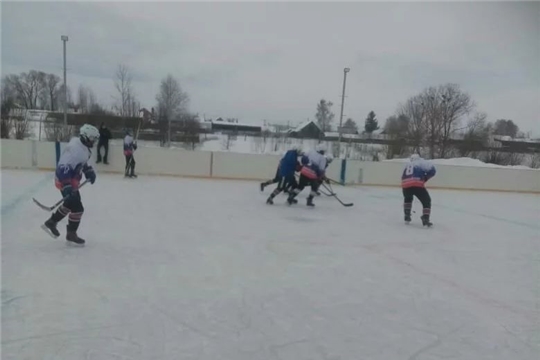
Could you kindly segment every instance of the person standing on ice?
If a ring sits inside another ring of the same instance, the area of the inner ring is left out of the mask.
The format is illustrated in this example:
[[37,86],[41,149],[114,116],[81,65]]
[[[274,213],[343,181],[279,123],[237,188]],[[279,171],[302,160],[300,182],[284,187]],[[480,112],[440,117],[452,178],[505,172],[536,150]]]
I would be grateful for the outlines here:
[[134,151],[137,149],[137,145],[133,138],[130,134],[129,130],[126,130],[126,135],[125,135],[123,144],[124,146],[124,153],[126,161],[125,173],[125,177],[135,178],[138,176],[134,174],[135,162],[133,155]]
[[433,225],[430,221],[431,207],[431,198],[424,184],[436,174],[436,169],[432,163],[422,158],[418,154],[414,154],[410,157],[410,161],[405,166],[402,175],[402,190],[404,198],[404,219],[406,223],[411,223],[411,213],[414,196],[416,196],[422,204],[423,210],[421,218],[423,226],[427,226],[429,227]]
[[[103,164],[108,165],[109,140],[112,138],[111,132],[110,131],[106,126],[104,122],[102,122],[99,130],[100,136],[99,141],[97,147],[97,159],[96,163],[100,163],[103,159]],[[101,148],[104,147],[105,149],[105,153],[103,157],[101,155]]]
[[60,237],[60,233],[57,229],[57,225],[64,217],[68,216],[68,220],[66,240],[72,242],[79,244],[84,244],[85,240],[77,236],[77,232],[84,210],[79,190],[78,191],[81,178],[83,173],[90,183],[94,184],[96,177],[95,171],[87,163],[91,156],[91,149],[96,141],[99,139],[99,130],[92,125],[86,124],[81,127],[79,137],[74,137],[68,144],[61,155],[55,171],[55,187],[61,191],[62,196],[67,198],[54,214],[42,225],[42,229],[54,238]]
[[311,191],[307,199],[307,206],[314,207],[313,199],[317,194],[320,181],[326,180],[325,173],[327,160],[324,154],[326,152],[326,148],[324,144],[318,144],[315,150],[310,150],[306,155],[302,156],[302,167],[300,171],[300,177],[298,186],[290,192],[287,201],[290,205],[297,202],[295,198],[306,186],[311,186]]
[[266,202],[267,204],[274,205],[273,200],[277,195],[283,191],[291,191],[298,186],[296,180],[295,173],[299,167],[298,158],[302,155],[302,151],[299,147],[293,146],[290,150],[286,152],[280,162],[279,171],[279,179],[277,188],[271,193]]

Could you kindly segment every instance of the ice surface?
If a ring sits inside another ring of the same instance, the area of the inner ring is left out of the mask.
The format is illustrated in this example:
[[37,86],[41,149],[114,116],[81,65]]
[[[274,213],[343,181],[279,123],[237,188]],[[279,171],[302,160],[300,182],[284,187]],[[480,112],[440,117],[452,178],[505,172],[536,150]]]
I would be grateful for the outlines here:
[[[432,190],[434,229],[421,228],[419,203],[415,203],[414,224],[402,224],[400,189],[333,187],[342,199],[356,204],[346,209],[331,197],[316,197],[316,209],[305,208],[305,193],[296,207],[285,206],[281,195],[273,207],[263,203],[271,188],[260,194],[258,183],[149,177],[129,181],[120,176],[99,174],[96,184],[81,190],[86,211],[79,232],[88,241],[84,249],[66,245],[64,238],[52,239],[38,227],[49,215],[31,202],[32,196],[49,205],[59,200],[50,173],[23,171],[2,171],[2,360],[154,359],[249,360],[271,359],[292,360],[322,359],[419,360],[465,359],[476,360],[538,360],[540,349],[539,298],[540,196]],[[58,228],[65,234],[64,223]]]

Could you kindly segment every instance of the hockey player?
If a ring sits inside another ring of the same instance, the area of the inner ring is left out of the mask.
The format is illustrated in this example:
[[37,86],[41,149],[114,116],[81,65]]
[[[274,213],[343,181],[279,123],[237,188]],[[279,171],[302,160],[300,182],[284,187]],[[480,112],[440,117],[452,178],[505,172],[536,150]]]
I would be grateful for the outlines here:
[[423,226],[433,226],[430,221],[431,207],[431,198],[424,184],[436,174],[436,169],[432,163],[422,158],[417,154],[413,154],[410,158],[410,162],[405,165],[402,175],[402,190],[404,198],[404,219],[407,224],[411,221],[411,212],[414,196],[416,196],[422,204],[423,208],[422,221]]
[[68,220],[66,240],[78,244],[84,244],[85,240],[77,236],[77,232],[84,210],[78,188],[83,172],[87,180],[93,185],[96,179],[96,175],[92,167],[87,164],[91,156],[91,149],[99,137],[99,133],[98,129],[91,125],[85,124],[80,128],[80,136],[72,139],[68,144],[61,155],[55,173],[55,187],[60,190],[63,197],[69,196],[52,216],[42,225],[42,229],[55,238],[61,235],[57,229],[57,225],[64,217],[68,216]]
[[134,174],[135,162],[133,155],[134,151],[137,149],[137,145],[133,138],[130,134],[129,130],[126,130],[126,134],[124,138],[124,153],[126,162],[125,173],[125,177],[135,178],[138,176]]
[[280,180],[280,169],[283,158],[279,161],[275,176],[274,178],[260,184],[260,188],[261,192],[265,190],[264,189],[265,187],[275,183],[278,183]]
[[286,152],[280,162],[279,173],[279,179],[277,188],[272,192],[266,202],[266,203],[271,205],[273,204],[273,200],[277,195],[283,191],[287,190],[292,191],[292,189],[296,188],[297,184],[295,176],[295,172],[298,170],[299,166],[298,158],[302,155],[302,150],[294,145],[290,150]]
[[[331,154],[327,154],[325,155],[326,161],[326,165],[325,172],[326,170],[333,160],[333,156]],[[318,187],[319,189],[325,179],[322,179],[320,180],[319,181]],[[318,196],[322,195],[321,194],[319,190],[317,188],[316,195]]]
[[326,158],[324,155],[326,148],[323,144],[319,144],[315,150],[311,150],[304,156],[302,156],[302,167],[300,171],[300,177],[298,186],[291,191],[287,200],[289,204],[296,203],[295,197],[307,186],[311,186],[311,191],[307,199],[307,206],[315,206],[313,203],[313,199],[317,192],[320,181],[325,180]]

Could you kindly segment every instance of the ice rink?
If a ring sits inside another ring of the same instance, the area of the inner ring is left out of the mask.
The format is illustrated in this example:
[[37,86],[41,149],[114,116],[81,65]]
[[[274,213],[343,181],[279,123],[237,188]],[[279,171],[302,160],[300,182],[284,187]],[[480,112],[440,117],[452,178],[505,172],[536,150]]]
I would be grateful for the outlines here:
[[130,180],[118,175],[98,174],[97,183],[81,190],[85,212],[78,234],[87,240],[85,248],[65,245],[65,221],[58,226],[63,236],[54,240],[39,228],[50,215],[33,204],[32,197],[51,205],[59,199],[51,172],[2,171],[2,360],[185,360],[274,360],[538,360],[540,356],[540,196],[530,195],[432,190],[434,228],[421,228],[419,202],[415,202],[414,223],[403,225],[401,192],[398,188],[333,187],[342,200],[356,203],[347,209],[330,197],[317,197],[314,210],[305,206],[306,190],[299,198],[299,204],[288,208],[284,196],[278,196],[273,207],[264,203],[273,186],[261,193],[255,182],[146,177]]

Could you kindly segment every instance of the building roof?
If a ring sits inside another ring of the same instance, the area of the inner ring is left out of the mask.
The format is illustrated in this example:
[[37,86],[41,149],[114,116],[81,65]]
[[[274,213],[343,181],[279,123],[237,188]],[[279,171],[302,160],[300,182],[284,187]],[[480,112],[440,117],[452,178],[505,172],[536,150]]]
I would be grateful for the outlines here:
[[300,124],[300,125],[293,129],[289,130],[289,132],[298,132],[302,130],[308,126],[308,125],[313,124],[320,130],[320,129],[316,122],[312,120],[308,120]]

